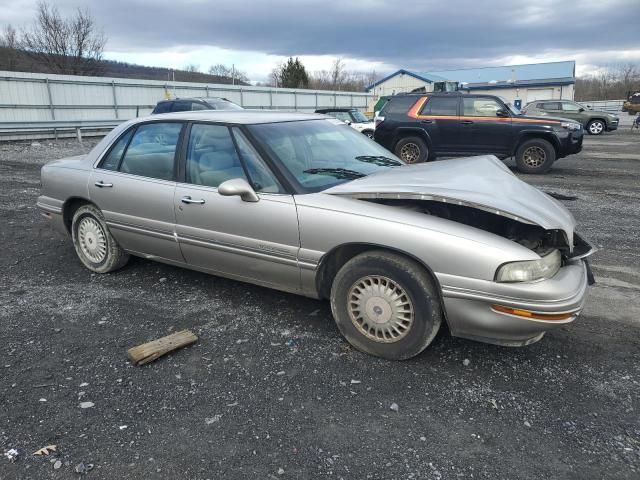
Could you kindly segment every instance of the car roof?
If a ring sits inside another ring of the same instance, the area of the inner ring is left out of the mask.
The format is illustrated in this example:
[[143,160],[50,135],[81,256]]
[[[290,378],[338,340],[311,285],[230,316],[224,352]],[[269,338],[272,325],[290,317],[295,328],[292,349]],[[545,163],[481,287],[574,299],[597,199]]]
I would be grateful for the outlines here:
[[176,97],[178,98],[162,100],[157,103],[163,103],[179,101],[230,101],[225,98],[221,97]]
[[347,108],[341,107],[337,107],[339,108],[328,108],[316,109],[316,113],[329,112],[329,111],[334,112],[348,112],[355,111],[358,109],[351,107]]
[[208,110],[177,112],[158,114],[152,116],[141,118],[140,121],[156,120],[164,120],[203,121],[220,122],[236,124],[248,124],[271,123],[311,120],[327,120],[325,116],[313,113],[286,112],[267,110],[247,110]]

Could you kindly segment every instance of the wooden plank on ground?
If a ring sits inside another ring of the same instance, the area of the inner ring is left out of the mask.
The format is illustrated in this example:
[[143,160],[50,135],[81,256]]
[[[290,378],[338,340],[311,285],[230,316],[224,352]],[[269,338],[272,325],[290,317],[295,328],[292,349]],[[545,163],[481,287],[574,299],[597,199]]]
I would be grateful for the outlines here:
[[153,341],[130,348],[127,352],[129,359],[139,366],[151,362],[164,355],[172,351],[194,343],[198,340],[197,336],[189,330],[183,330]]

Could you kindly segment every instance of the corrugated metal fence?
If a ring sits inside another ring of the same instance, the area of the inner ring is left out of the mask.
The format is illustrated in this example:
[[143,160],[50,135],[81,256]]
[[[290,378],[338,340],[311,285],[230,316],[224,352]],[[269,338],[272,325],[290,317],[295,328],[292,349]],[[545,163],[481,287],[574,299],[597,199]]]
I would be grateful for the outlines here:
[[352,107],[365,110],[373,100],[373,95],[367,93],[242,86],[97,77],[40,74],[0,71],[0,129],[21,123],[62,121],[66,122],[111,121],[117,122],[149,114],[158,101],[170,97],[224,97],[246,108],[312,111],[318,108],[341,107]]

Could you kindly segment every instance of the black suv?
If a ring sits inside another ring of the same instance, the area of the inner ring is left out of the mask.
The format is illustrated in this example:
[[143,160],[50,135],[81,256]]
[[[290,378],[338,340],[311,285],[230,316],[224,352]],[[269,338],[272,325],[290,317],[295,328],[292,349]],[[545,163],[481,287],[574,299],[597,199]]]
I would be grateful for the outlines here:
[[549,170],[556,159],[581,151],[584,132],[580,123],[562,118],[525,116],[500,97],[487,95],[446,92],[448,93],[400,94],[389,98],[377,116],[374,139],[408,163],[416,163],[434,159],[438,155],[449,156],[483,154],[493,154],[501,158],[515,156],[518,170],[525,173],[543,173]]
[[243,108],[225,98],[217,97],[207,97],[205,98],[179,98],[168,100],[159,101],[155,107],[151,114],[156,114],[174,112],[202,110],[241,110]]

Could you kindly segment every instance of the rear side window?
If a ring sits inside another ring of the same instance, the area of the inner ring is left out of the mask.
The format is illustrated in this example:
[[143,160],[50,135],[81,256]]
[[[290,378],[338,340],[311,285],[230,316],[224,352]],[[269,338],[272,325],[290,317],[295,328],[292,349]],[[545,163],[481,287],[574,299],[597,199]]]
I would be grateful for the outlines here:
[[404,96],[400,97],[391,97],[383,107],[380,113],[381,116],[399,114],[399,115],[406,114],[414,104],[418,101],[420,97],[412,96]]
[[422,115],[445,116],[456,116],[458,113],[458,97],[437,97],[431,97],[423,108],[420,114]]
[[194,124],[191,129],[187,152],[186,167],[187,183],[212,187],[217,187],[224,181],[235,178],[247,179],[239,158],[228,127],[219,125],[203,124]]
[[172,180],[174,176],[174,167],[175,153],[182,127],[182,123],[170,122],[159,122],[157,123],[143,124],[137,128],[129,145],[126,149],[120,167],[121,172],[164,180]]
[[108,154],[103,160],[99,168],[107,170],[117,170],[123,153],[125,149],[128,144],[133,132],[133,129],[131,129],[121,137],[111,149]]
[[543,102],[541,108],[544,110],[560,110],[561,108],[560,102]]

